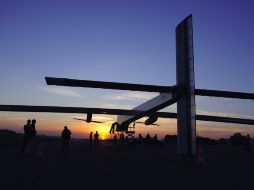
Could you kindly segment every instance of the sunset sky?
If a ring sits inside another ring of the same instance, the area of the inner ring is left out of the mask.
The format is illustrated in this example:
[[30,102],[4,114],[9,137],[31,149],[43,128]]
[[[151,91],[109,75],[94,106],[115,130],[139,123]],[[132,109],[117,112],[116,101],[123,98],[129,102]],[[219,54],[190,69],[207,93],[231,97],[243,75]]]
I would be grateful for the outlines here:
[[[254,2],[250,0],[194,0],[190,1],[184,0],[71,0],[0,0],[0,79],[1,83],[0,104],[37,105],[91,107],[131,109],[157,95],[157,93],[147,93],[112,90],[47,86],[44,76],[92,80],[146,84],[163,85],[176,85],[175,36],[175,26],[189,14],[193,14],[195,67],[196,88],[248,92],[254,93]],[[86,139],[90,131],[99,131],[103,139],[109,137],[108,133],[111,123],[116,120],[116,116],[100,115],[94,115],[93,119],[106,122],[102,124],[88,124],[73,120],[73,117],[85,118],[86,114],[22,113],[0,112],[0,129],[8,129],[22,132],[23,126],[28,118],[37,118],[37,130],[39,134],[59,135],[65,125],[71,129],[74,137]],[[245,118],[254,119],[254,101],[232,99],[201,97],[196,96],[197,114],[202,114]],[[197,122],[197,134],[213,138],[228,137],[236,132],[249,133],[254,137],[254,127],[246,125],[228,124],[208,122]],[[176,134],[176,119],[158,119],[159,127],[138,125],[135,132],[145,134],[149,131],[152,136],[157,133],[160,138],[168,134]],[[176,104],[162,110],[176,112]]]

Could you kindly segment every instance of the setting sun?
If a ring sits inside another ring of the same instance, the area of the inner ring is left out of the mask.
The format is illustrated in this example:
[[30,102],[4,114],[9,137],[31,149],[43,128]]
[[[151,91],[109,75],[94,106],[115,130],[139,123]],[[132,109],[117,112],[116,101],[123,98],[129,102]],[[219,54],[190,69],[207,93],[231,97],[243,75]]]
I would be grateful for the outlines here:
[[110,124],[94,124],[89,128],[94,134],[97,130],[99,134],[99,138],[102,140],[106,140],[104,139],[110,138],[109,130],[110,128]]

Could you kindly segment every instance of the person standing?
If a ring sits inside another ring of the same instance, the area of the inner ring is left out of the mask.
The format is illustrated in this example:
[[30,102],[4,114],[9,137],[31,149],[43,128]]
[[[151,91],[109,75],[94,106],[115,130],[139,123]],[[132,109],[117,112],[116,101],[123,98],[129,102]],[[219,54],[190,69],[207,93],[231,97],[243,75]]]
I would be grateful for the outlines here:
[[93,132],[91,132],[89,138],[89,147],[93,146],[92,145]]
[[94,135],[94,146],[99,146],[99,135],[97,131],[96,132]]
[[154,135],[154,140],[157,141],[158,139],[157,134]]
[[22,144],[22,154],[25,154],[25,150],[27,145],[29,141],[29,127],[30,129],[31,120],[29,120],[31,119],[27,120],[27,124],[23,126],[25,127],[23,128],[24,132]]
[[148,145],[150,145],[150,135],[149,132],[146,136],[145,140],[145,144]]
[[37,120],[33,119],[31,124],[29,128],[29,134],[31,138],[35,137],[37,132],[36,130],[35,123],[36,125],[36,121]]
[[31,125],[30,124],[28,132],[29,134],[29,138],[30,150],[30,154],[34,154],[37,148],[36,138],[36,134],[37,134],[35,123],[36,125],[36,121],[37,120],[33,119]]
[[246,139],[245,146],[245,150],[246,152],[250,152],[250,138],[249,134],[247,134]]
[[138,144],[141,145],[143,140],[143,138],[141,134],[139,134],[138,139]]
[[146,136],[146,140],[148,140],[149,142],[150,138],[150,134],[148,133]]
[[66,127],[68,126],[65,126],[62,132],[62,137],[61,135],[62,141],[62,148],[63,152],[68,152],[69,148],[69,143],[71,136],[71,131]]

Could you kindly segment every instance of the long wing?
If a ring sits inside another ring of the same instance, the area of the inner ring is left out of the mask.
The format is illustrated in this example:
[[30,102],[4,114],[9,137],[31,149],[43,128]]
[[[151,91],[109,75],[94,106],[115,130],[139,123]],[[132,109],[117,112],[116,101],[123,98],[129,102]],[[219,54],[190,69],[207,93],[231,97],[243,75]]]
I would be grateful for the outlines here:
[[97,108],[91,108],[75,107],[71,107],[53,106],[40,106],[22,105],[0,105],[0,111],[4,111],[21,112],[42,112],[61,113],[81,113],[85,114],[87,113],[100,114],[117,115],[121,115],[126,114],[126,110],[116,109]]
[[204,96],[222,97],[227,98],[232,98],[245,99],[249,99],[254,100],[254,94],[252,93],[235,92],[229,91],[210,90],[206,89],[195,89],[195,95]]
[[[47,106],[39,106],[17,105],[0,105],[0,111],[21,112],[42,112],[63,113],[78,113],[83,114],[90,113],[97,114],[118,115],[125,115],[127,114],[132,115],[136,115],[140,113],[140,111],[135,111],[120,109],[115,109],[97,108],[93,108],[73,107],[69,107]],[[248,119],[237,118],[225,117],[216,116],[202,115],[196,115],[196,120],[207,121],[217,122],[234,123],[239,124],[254,125],[254,120]],[[176,113],[164,112],[157,112],[153,114],[151,114],[163,118],[177,118],[177,114]]]
[[45,77],[45,78],[47,85],[67,86],[74,87],[82,87],[99,88],[108,89],[127,90],[137,91],[154,92],[168,92],[172,91],[173,87],[169,86],[170,87],[164,86],[150,85],[136,84],[124,83],[112,82],[96,81],[86,80],[82,80],[63,78]]
[[[175,86],[162,86],[154,85],[134,84],[126,83],[108,82],[100,81],[82,80],[63,78],[45,77],[45,79],[48,85],[66,86],[75,87],[83,87],[98,88],[109,89],[128,90],[135,91],[156,92],[164,92],[181,93],[182,88]],[[227,98],[248,99],[254,100],[254,94],[252,93],[237,92],[227,91],[212,90],[204,89],[195,89],[195,95],[203,96],[222,97]]]

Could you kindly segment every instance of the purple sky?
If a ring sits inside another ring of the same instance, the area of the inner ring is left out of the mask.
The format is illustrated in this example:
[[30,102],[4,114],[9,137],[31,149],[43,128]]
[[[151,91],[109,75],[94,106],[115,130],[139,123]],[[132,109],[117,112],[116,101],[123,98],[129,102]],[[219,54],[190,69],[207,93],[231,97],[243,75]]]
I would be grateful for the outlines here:
[[[65,77],[92,80],[96,80],[163,85],[172,85],[176,84],[175,49],[175,28],[178,23],[189,14],[193,14],[196,88],[201,88],[249,92],[254,92],[254,79],[253,75],[254,67],[254,21],[254,2],[250,0],[241,1],[223,0],[190,1],[178,0],[96,0],[68,1],[58,0],[24,1],[0,0],[0,79],[1,83],[0,104],[56,105],[61,106],[106,107],[132,108],[157,94],[140,94],[120,91],[91,89],[47,87],[44,80],[45,76]],[[201,113],[254,118],[254,102],[246,100],[237,100],[214,98],[197,97],[197,112]],[[2,113],[0,115],[0,128],[16,129],[24,121],[25,117],[20,118],[19,123],[12,122],[18,114]],[[210,130],[209,125],[222,127],[225,125],[214,123],[200,123],[198,127]],[[175,111],[175,105],[165,110]],[[238,128],[242,127],[252,129],[242,125],[234,125]],[[45,115],[44,119],[49,117],[51,122],[54,118]],[[165,123],[163,130],[167,130],[167,123]],[[6,119],[6,114],[13,119]]]

